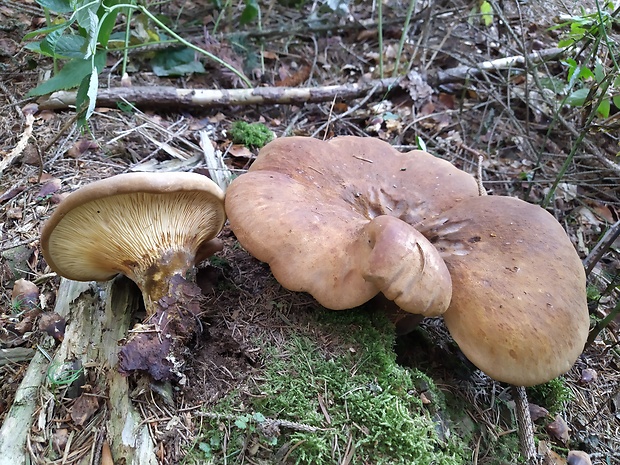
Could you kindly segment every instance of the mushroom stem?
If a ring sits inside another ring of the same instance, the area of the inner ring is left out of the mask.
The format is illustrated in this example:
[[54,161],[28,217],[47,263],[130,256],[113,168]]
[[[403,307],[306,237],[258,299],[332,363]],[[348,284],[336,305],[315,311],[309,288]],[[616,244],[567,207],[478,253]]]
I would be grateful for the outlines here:
[[179,357],[185,345],[201,327],[198,318],[201,311],[200,303],[201,295],[201,290],[196,284],[189,281],[179,274],[165,277],[168,284],[166,294],[156,301],[150,301],[149,315],[144,323],[135,326],[129,339],[122,347],[119,354],[119,372],[126,374],[136,371],[148,372],[156,380],[168,380],[176,375],[182,380],[181,367],[183,363]]
[[515,407],[518,427],[519,445],[523,456],[529,465],[538,465],[540,462],[535,448],[533,430],[533,426],[529,409],[529,404],[526,392],[525,387],[512,385],[512,390],[515,402]]
[[200,301],[202,295],[201,290],[196,284],[186,279],[187,272],[194,264],[196,255],[201,260],[222,249],[222,241],[214,239],[201,246],[198,254],[181,251],[166,253],[157,263],[144,270],[133,270],[129,278],[138,284],[143,296],[147,315],[145,322],[134,327],[133,332],[126,344],[122,347],[119,356],[119,370],[126,374],[138,370],[148,372],[155,380],[167,380],[176,375],[183,379],[179,369],[183,361],[176,358],[184,346],[200,329],[199,316],[201,312]]

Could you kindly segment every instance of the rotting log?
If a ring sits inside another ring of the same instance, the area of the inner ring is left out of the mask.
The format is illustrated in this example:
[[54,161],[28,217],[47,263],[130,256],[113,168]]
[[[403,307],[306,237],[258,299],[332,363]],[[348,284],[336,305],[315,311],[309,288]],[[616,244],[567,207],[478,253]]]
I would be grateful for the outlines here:
[[137,464],[157,464],[154,445],[150,437],[147,425],[142,424],[142,419],[138,411],[133,407],[129,394],[128,379],[119,373],[117,368],[119,347],[118,341],[126,337],[131,324],[131,317],[138,305],[139,295],[134,286],[127,278],[120,277],[105,284],[102,289],[97,288],[95,298],[89,305],[86,301],[72,306],[63,342],[57,352],[52,363],[56,366],[79,360],[84,367],[93,367],[97,372],[96,384],[100,391],[107,395],[109,417],[104,423],[113,457],[116,463]]
[[[140,413],[133,407],[129,394],[128,380],[117,371],[119,341],[126,336],[131,323],[131,315],[138,305],[139,295],[130,281],[125,278],[118,278],[101,287],[93,283],[83,283],[61,279],[55,311],[67,320],[64,339],[54,355],[51,366],[59,366],[66,362],[80,361],[82,366],[95,369],[97,374],[95,382],[102,393],[107,395],[108,416],[103,424],[115,463],[154,465],[158,463],[155,453],[155,447],[146,424],[142,423]],[[27,463],[26,439],[30,431],[38,408],[39,392],[45,381],[50,364],[40,351],[36,353],[18,390],[13,404],[0,431],[0,464],[21,465]]]
[[[39,388],[45,380],[49,362],[42,351],[38,350],[33,357],[22,381],[16,392],[14,400],[0,430],[0,464],[21,465],[26,463],[26,440],[32,424],[37,406]],[[56,312],[66,318],[74,301],[79,300],[82,294],[90,289],[90,285],[86,283],[67,282],[61,284],[55,308]],[[41,345],[42,350],[48,351],[53,350],[54,340],[47,336]]]

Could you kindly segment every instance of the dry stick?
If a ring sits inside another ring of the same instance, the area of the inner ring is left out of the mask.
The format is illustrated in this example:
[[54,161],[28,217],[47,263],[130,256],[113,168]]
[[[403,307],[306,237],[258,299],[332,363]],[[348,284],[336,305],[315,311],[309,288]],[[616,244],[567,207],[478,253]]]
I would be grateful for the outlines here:
[[[335,85],[310,88],[276,87],[262,87],[251,89],[180,89],[172,87],[119,87],[99,90],[97,97],[96,106],[115,107],[120,102],[125,100],[139,107],[210,107],[226,105],[287,104],[297,104],[329,101],[336,97],[346,99],[356,98],[372,90],[379,91],[387,91],[399,81],[390,78],[350,84]],[[75,105],[76,101],[76,91],[59,91],[50,95],[48,99],[40,103],[39,108],[56,110],[66,109]]]
[[31,348],[27,347],[13,347],[15,348],[0,349],[0,367],[1,367],[7,364],[17,363],[25,361],[32,359],[35,354],[35,350]]
[[561,57],[565,52],[565,48],[552,48],[533,52],[525,56],[521,55],[501,58],[494,60],[482,62],[474,66],[461,65],[447,70],[442,70],[437,73],[436,83],[441,84],[465,80],[471,77],[476,76],[489,71],[515,68],[524,66],[526,62],[537,63],[550,60],[554,60]]
[[620,220],[609,227],[603,237],[592,250],[584,260],[583,264],[586,271],[586,275],[589,275],[596,264],[609,249],[620,235]]
[[21,137],[18,143],[9,154],[0,161],[0,177],[5,169],[12,164],[15,159],[16,159],[22,154],[28,143],[28,141],[31,136],[33,131],[34,115],[33,111],[28,111],[24,113],[25,115],[25,127]]
[[[313,433],[323,429],[302,423],[278,419],[267,418],[258,423],[267,428],[272,427],[277,428],[281,427],[299,431]],[[234,421],[240,418],[239,416],[209,412],[196,412],[195,415],[216,420],[221,420]]]

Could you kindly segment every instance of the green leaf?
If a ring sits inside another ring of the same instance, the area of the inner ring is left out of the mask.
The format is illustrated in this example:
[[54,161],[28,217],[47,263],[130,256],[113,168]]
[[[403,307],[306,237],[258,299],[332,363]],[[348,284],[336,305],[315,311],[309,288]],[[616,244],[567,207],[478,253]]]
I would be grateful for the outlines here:
[[568,104],[575,107],[583,106],[589,93],[589,88],[583,88],[573,92],[567,97],[566,102]]
[[[74,14],[79,25],[81,27],[88,33],[95,33],[98,20],[96,13],[100,6],[101,2],[86,0],[79,0],[75,2],[75,10]],[[92,17],[93,13],[96,19],[93,27]]]
[[599,105],[596,112],[604,118],[608,118],[610,113],[611,108],[611,104],[610,99],[604,99]]
[[493,9],[491,5],[488,1],[487,2],[486,0],[481,3],[480,8],[481,17],[484,24],[484,25],[488,27],[492,25],[493,21]]
[[40,35],[46,35],[57,30],[63,30],[70,26],[74,21],[65,21],[67,22],[62,22],[49,27],[44,28],[33,31],[25,35],[22,40],[28,40]]
[[[84,79],[87,76],[92,72],[93,68],[91,60],[73,59],[65,64],[61,70],[54,76],[28,92],[27,96],[39,96],[48,94],[60,90],[72,89],[78,87]],[[106,54],[100,51],[95,57],[95,61],[97,69],[102,69],[105,65]]]
[[579,79],[585,80],[596,77],[595,76],[595,74],[586,66],[584,66],[580,68],[580,70],[578,76]]
[[194,51],[187,47],[177,49],[159,51],[151,61],[151,66],[154,73],[158,76],[175,76],[188,75],[194,73],[204,73],[205,69],[201,62],[195,60]]
[[249,24],[258,16],[259,12],[259,6],[257,0],[245,0],[245,7],[242,13],[239,21],[241,25]]
[[237,428],[242,429],[242,430],[247,428],[247,420],[245,417],[241,417],[237,419],[236,419],[234,423]]
[[43,7],[57,13],[68,13],[74,11],[70,0],[37,0],[37,3]]
[[[95,108],[98,89],[98,72],[97,68],[94,68],[92,73],[83,80],[78,91],[76,99],[76,106],[80,115],[78,122],[82,127],[93,113]],[[84,91],[86,95],[84,96]]]
[[598,83],[600,83],[605,79],[606,75],[604,68],[602,64],[598,59],[597,61],[594,68],[594,75],[597,82]]
[[[114,11],[104,16],[102,16],[102,20],[99,25],[99,31],[98,40],[101,46],[105,48],[113,31],[119,11],[120,10],[116,9]],[[104,4],[106,7],[110,7],[120,3],[120,0],[104,0]],[[123,35],[124,38],[124,32]]]
[[259,423],[263,423],[266,419],[266,418],[262,413],[258,412],[257,412],[253,414],[252,417],[255,421]]
[[58,41],[63,34],[63,30],[57,30],[50,33],[42,40],[40,44],[40,48],[43,54],[52,57],[57,57],[56,52],[56,45]]
[[212,458],[213,453],[210,445],[204,442],[200,442],[197,447],[203,452],[204,456],[205,459],[209,459]]
[[87,46],[87,42],[85,38],[78,35],[71,35],[65,34],[56,41],[55,48],[55,56],[58,58],[79,58],[83,59],[86,58],[84,52]]
[[612,97],[612,99],[613,103],[616,108],[620,109],[620,95],[616,95]]
[[575,40],[571,38],[567,38],[569,39],[564,39],[559,41],[558,43],[558,47],[561,48],[568,47],[574,44]]

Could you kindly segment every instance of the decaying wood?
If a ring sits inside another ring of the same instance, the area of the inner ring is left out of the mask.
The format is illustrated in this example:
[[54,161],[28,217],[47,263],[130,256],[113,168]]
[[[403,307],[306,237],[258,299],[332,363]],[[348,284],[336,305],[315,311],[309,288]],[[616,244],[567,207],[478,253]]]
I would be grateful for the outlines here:
[[[49,362],[41,349],[34,356],[21,383],[16,392],[15,398],[0,430],[0,456],[5,464],[21,465],[26,463],[26,439],[32,424],[37,406],[38,392],[45,379],[49,364]],[[59,290],[55,311],[65,318],[70,312],[70,308],[73,302],[89,289],[88,284],[67,282],[61,285],[61,293]],[[43,350],[48,351],[53,349],[54,341],[50,336],[42,345]]]
[[[153,442],[139,412],[133,407],[129,394],[128,380],[117,371],[118,341],[126,336],[131,322],[131,315],[137,307],[138,295],[130,282],[123,278],[111,282],[102,289],[91,283],[80,283],[62,279],[55,311],[68,321],[63,341],[53,357],[51,366],[59,366],[65,362],[78,360],[88,370],[92,370],[96,386],[106,398],[108,415],[103,424],[115,463],[154,465],[158,463]],[[50,363],[41,352],[37,351],[18,390],[15,399],[0,431],[0,455],[3,464],[20,465],[27,463],[26,440],[31,429],[33,420],[42,406],[38,405],[39,391],[44,384]],[[47,350],[53,352],[53,341],[50,337]],[[39,421],[46,416],[39,415]]]
[[[226,105],[277,104],[301,104],[305,103],[331,101],[336,98],[349,99],[360,97],[372,90],[376,92],[385,92],[397,83],[398,79],[380,79],[351,84],[324,86],[308,88],[286,87],[260,87],[252,89],[182,89],[171,87],[160,87],[156,86],[144,87],[118,87],[99,90],[96,105],[102,107],[116,107],[118,103],[126,101],[139,107],[210,107]],[[63,110],[76,105],[76,91],[58,91],[39,103],[39,109]]]
[[107,397],[109,416],[104,426],[115,463],[138,464],[157,464],[153,442],[150,437],[148,427],[142,423],[142,419],[138,411],[133,407],[129,394],[128,379],[120,374],[117,369],[119,345],[118,341],[127,336],[127,332],[131,325],[131,317],[138,305],[138,294],[132,284],[125,277],[109,282],[90,304],[73,305],[65,333],[65,338],[57,352],[53,363],[60,364],[67,361],[80,360],[83,366],[91,367],[97,374],[97,386]]

